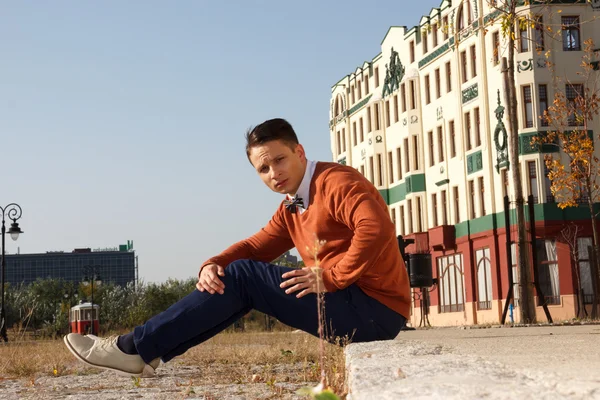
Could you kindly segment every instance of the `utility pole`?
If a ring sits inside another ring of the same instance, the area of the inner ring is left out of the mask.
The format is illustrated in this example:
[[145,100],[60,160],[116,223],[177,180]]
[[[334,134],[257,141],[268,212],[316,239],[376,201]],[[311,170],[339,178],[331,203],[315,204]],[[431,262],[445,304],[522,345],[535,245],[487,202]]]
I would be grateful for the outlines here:
[[[514,55],[515,51],[515,38],[514,34],[518,20],[516,10],[517,0],[510,0],[508,14],[509,32],[507,36],[508,42],[508,63],[506,57],[502,57],[502,72],[508,112],[508,129],[510,148],[509,154],[512,171],[516,204],[517,224],[518,269],[519,277],[519,310],[521,323],[533,323],[536,319],[536,315],[532,288],[531,269],[529,263],[526,237],[524,203],[519,156],[519,146],[517,109],[517,97],[515,81]],[[505,229],[511,229],[508,225]]]

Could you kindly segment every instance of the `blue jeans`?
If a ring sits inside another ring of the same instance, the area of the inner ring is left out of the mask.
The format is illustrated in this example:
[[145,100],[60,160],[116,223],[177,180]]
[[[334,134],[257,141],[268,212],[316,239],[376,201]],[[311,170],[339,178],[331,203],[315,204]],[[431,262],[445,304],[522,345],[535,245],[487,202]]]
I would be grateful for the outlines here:
[[[225,267],[225,276],[221,277],[225,286],[224,294],[212,294],[195,290],[163,312],[151,318],[143,325],[136,327],[133,333],[134,343],[139,354],[148,363],[159,356],[166,362],[214,336],[254,309],[274,317],[287,325],[318,337],[317,296],[313,293],[298,299],[295,293],[287,294],[279,287],[283,281],[282,274],[293,269],[249,260],[238,260]],[[325,314],[328,340],[333,341],[335,337],[349,337],[352,342],[360,342],[393,339],[405,324],[405,318],[401,315],[367,295],[354,284],[347,288],[331,293],[325,293]]]

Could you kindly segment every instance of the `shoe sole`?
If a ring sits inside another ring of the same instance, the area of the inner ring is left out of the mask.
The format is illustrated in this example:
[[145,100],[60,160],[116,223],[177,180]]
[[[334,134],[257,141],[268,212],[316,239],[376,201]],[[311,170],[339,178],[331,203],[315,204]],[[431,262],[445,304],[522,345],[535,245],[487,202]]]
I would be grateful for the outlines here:
[[92,367],[112,371],[124,376],[135,377],[141,377],[146,370],[145,366],[143,371],[139,373],[133,373],[110,367],[98,365],[92,363],[80,356],[71,345],[66,336],[63,339],[65,344],[71,353],[79,360],[85,364]]

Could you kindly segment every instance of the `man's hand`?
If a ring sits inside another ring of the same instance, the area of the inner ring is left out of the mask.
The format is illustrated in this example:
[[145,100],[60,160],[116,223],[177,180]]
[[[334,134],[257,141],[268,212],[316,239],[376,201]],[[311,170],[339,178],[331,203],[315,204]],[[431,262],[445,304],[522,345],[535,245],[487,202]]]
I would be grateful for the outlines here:
[[222,266],[212,263],[211,263],[204,266],[199,273],[199,279],[196,285],[197,289],[202,292],[206,291],[212,294],[216,293],[223,294],[224,292],[225,286],[219,277],[225,275],[224,269]]
[[322,269],[315,267],[306,267],[287,272],[282,275],[282,279],[288,279],[279,286],[282,288],[289,288],[284,292],[287,294],[300,291],[295,297],[300,298],[310,293],[322,293],[327,292],[322,280]]

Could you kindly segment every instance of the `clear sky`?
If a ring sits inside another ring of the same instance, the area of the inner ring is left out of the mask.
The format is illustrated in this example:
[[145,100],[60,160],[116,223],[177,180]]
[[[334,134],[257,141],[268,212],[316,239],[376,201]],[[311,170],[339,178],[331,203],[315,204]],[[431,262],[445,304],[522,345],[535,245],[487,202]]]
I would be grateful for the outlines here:
[[140,277],[147,282],[195,276],[200,264],[232,243],[253,234],[267,222],[282,198],[263,185],[244,155],[244,133],[248,127],[277,116],[290,120],[311,159],[331,161],[328,125],[328,109],[332,85],[380,52],[380,44],[390,25],[413,26],[442,0],[402,1],[244,1],[41,1],[0,0],[0,149],[1,153],[0,206],[15,201],[24,208],[20,224],[25,233],[16,244],[7,238],[7,252],[33,253],[87,247],[113,247],[132,239],[140,262]]

